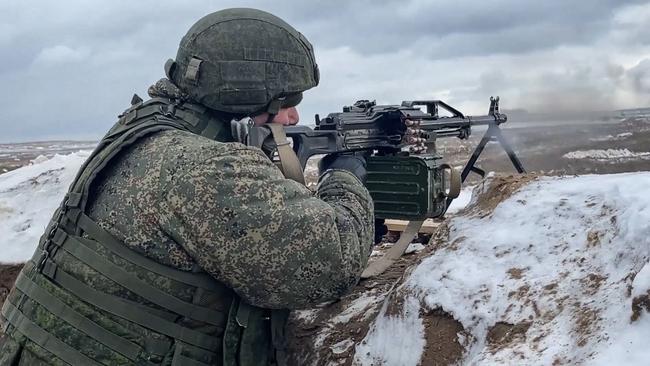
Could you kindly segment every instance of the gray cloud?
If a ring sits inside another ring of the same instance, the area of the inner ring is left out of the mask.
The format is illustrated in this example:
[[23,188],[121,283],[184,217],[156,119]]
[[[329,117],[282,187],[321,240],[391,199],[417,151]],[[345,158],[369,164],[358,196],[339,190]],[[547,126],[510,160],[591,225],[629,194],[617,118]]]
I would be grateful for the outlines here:
[[216,3],[206,0],[192,0],[174,4],[149,1],[88,2],[80,0],[57,2],[0,2],[0,86],[0,141],[63,138],[100,137],[127,105],[134,91],[144,96],[149,85],[163,75],[162,66],[167,58],[174,57],[179,40],[191,24],[207,13],[230,6],[256,7],[279,15],[305,34],[314,44],[323,78],[319,87],[307,93],[301,106],[304,121],[311,121],[313,113],[325,114],[361,98],[372,98],[384,103],[397,103],[404,99],[427,98],[445,99],[471,113],[484,113],[489,95],[501,94],[504,106],[543,109],[552,104],[565,109],[622,108],[649,102],[649,68],[650,41],[646,31],[650,16],[648,2],[603,0],[585,2],[552,0],[543,2],[462,0],[458,1],[300,1],[227,0]]
[[[377,2],[359,1],[331,5],[336,11],[328,8],[313,15],[303,30],[325,48],[346,45],[365,53],[384,53],[409,48],[416,42],[430,57],[472,56],[499,53],[518,53],[564,45],[577,45],[588,44],[610,30],[611,19],[616,10],[641,1],[624,1],[614,0],[585,2],[554,0],[534,2],[512,0],[490,1],[463,0],[459,1],[397,1],[381,2],[382,6],[376,6]],[[307,11],[298,7],[295,13],[307,15]]]

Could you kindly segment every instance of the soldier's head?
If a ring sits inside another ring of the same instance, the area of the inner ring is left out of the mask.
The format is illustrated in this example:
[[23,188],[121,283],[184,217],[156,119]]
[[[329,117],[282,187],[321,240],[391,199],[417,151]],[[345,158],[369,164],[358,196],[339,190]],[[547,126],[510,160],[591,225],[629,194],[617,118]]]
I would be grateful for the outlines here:
[[176,60],[169,60],[165,66],[166,75],[184,92],[196,102],[214,110],[242,117],[251,116],[258,123],[263,123],[272,119],[283,124],[295,124],[299,118],[295,106],[302,100],[302,92],[316,86],[319,81],[319,74],[312,46],[304,36],[278,17],[260,10],[243,8],[234,8],[220,11],[207,15],[194,24],[181,40]]

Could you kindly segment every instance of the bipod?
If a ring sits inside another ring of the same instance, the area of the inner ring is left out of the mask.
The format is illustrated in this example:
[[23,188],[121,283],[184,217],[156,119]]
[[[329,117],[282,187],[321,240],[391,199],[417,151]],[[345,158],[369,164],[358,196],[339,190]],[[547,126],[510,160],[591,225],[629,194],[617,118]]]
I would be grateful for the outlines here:
[[[486,174],[484,170],[476,166],[476,163],[488,142],[493,141],[499,142],[499,143],[507,154],[510,160],[518,173],[522,174],[526,172],[521,162],[508,142],[503,135],[501,130],[497,124],[491,123],[488,128],[488,129],[473,152],[471,156],[461,173],[461,183],[464,183],[470,172],[474,172],[484,178]],[[447,206],[448,208],[453,199],[447,199]]]
[[461,174],[461,180],[463,184],[470,172],[478,173],[483,179],[485,176],[485,171],[475,165],[488,142],[497,140],[507,154],[518,173],[526,173],[526,172],[521,162],[512,148],[503,135],[500,128],[495,124],[490,124],[488,129],[470,157]]

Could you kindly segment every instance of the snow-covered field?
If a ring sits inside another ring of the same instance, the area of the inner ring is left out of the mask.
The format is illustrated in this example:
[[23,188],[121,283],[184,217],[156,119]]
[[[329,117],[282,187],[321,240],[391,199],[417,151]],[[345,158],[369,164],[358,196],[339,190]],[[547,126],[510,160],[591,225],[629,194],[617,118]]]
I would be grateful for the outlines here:
[[[650,172],[554,178],[544,177],[534,180],[490,210],[481,210],[479,202],[490,183],[489,179],[478,185],[471,194],[467,188],[450,212],[448,240],[409,272],[395,292],[403,299],[399,314],[387,312],[389,298],[377,296],[356,301],[353,306],[339,314],[337,321],[346,322],[355,314],[388,299],[362,342],[353,345],[349,339],[337,343],[337,353],[355,347],[354,362],[361,365],[418,365],[426,346],[424,313],[440,308],[459,322],[465,330],[458,336],[465,350],[463,365],[542,365],[565,364],[612,365],[649,365],[650,315],[643,311],[633,316],[632,301],[650,295],[650,214]],[[0,262],[22,262],[30,257],[51,215],[89,151],[80,151],[72,154],[37,158],[31,165],[0,175]],[[497,342],[489,341],[493,329],[501,323],[509,331]]]
[[607,149],[603,150],[597,149],[587,150],[575,151],[564,154],[563,157],[569,159],[592,159],[601,161],[612,160],[639,159],[650,159],[650,152],[633,152],[628,149]]
[[611,135],[595,137],[588,139],[591,141],[596,142],[613,141],[625,139],[633,136],[633,132],[623,132],[625,133],[620,133],[615,135],[615,136]]
[[66,155],[81,150],[93,150],[96,146],[98,142],[90,141],[46,141],[39,142],[0,144],[0,174],[4,173],[28,164],[32,160],[40,156],[50,158],[58,154],[62,154]]
[[0,263],[19,263],[28,260],[31,256],[38,243],[38,239],[42,234],[54,211],[67,191],[80,166],[90,154],[90,150],[84,150],[66,155],[55,155],[51,158],[40,156],[33,160],[31,164],[15,170],[0,175]]

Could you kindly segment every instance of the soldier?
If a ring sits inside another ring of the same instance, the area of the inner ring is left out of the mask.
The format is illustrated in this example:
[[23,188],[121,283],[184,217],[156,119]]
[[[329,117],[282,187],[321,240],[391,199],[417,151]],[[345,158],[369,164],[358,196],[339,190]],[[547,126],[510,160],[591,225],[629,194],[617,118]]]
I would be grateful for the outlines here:
[[26,264],[3,307],[4,333],[0,365],[108,365],[131,364],[156,365],[259,365],[284,363],[284,327],[288,310],[340,297],[356,283],[367,262],[373,239],[373,206],[368,192],[362,184],[365,172],[363,158],[333,155],[324,160],[317,190],[314,194],[301,184],[286,178],[262,150],[236,142],[240,135],[231,133],[237,121],[249,117],[259,126],[292,125],[300,120],[296,107],[306,90],[318,85],[319,75],[311,44],[295,29],[272,14],[252,9],[229,9],[210,14],[198,21],[182,39],[176,58],[165,65],[166,77],[149,88],[151,99],[144,101],[136,97],[85,163],[46,230],[32,259]]

